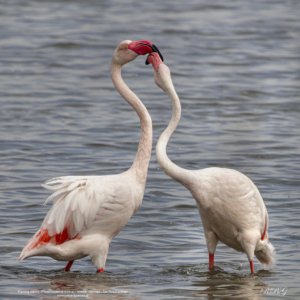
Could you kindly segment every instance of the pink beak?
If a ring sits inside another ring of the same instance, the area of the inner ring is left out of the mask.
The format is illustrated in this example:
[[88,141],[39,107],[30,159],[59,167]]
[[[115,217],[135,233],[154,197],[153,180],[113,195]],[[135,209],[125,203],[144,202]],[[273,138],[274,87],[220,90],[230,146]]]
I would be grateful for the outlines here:
[[158,53],[153,53],[149,54],[149,55],[146,60],[146,64],[152,63],[150,64],[152,64],[155,71],[157,70],[160,64],[163,64],[163,60],[162,62],[161,58]]
[[142,41],[134,41],[129,44],[128,48],[133,51],[140,55],[150,54],[154,52],[159,54],[160,57],[163,62],[163,57],[158,49],[151,41],[144,40]]

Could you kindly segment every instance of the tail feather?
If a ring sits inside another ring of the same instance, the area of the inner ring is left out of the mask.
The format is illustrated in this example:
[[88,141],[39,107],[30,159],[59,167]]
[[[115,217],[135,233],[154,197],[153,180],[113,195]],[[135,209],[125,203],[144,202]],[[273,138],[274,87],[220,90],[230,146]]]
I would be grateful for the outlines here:
[[28,253],[33,249],[44,243],[48,243],[51,239],[52,238],[48,235],[48,231],[47,229],[45,230],[42,228],[31,238],[23,249],[21,254],[18,260],[22,260],[26,258]]
[[265,269],[265,266],[269,267],[271,269],[275,268],[274,267],[276,262],[275,257],[275,249],[271,243],[270,244],[269,240],[264,240],[263,245],[258,248],[260,249],[255,251],[255,255],[258,260],[262,265]]
[[64,243],[65,242],[76,238],[78,234],[77,234],[73,237],[69,237],[68,233],[68,229],[66,226],[64,229],[61,233],[55,234],[51,236],[50,236],[47,228],[41,227],[39,231],[30,239],[22,251],[22,252],[18,260],[22,260],[35,255],[42,251],[37,251],[41,248],[47,244],[50,243],[54,245],[59,245]]

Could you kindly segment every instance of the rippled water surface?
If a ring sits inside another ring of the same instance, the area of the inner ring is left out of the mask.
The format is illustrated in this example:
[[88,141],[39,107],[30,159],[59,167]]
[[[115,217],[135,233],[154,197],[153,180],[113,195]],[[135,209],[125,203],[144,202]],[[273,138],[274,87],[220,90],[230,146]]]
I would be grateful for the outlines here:
[[[0,281],[1,298],[41,298],[64,297],[112,299],[183,299],[197,297],[201,299],[249,299],[272,298],[299,299],[300,259],[299,217],[300,213],[299,185],[300,141],[299,55],[300,51],[300,1],[261,0],[247,1],[115,1],[111,0],[69,1],[0,1],[0,144],[1,250]],[[76,261],[68,274],[63,271],[65,263],[42,257],[32,258],[22,262],[16,261],[22,248],[39,227],[51,205],[41,206],[50,193],[40,186],[46,179],[63,175],[92,175],[117,174],[129,168],[135,156],[140,134],[139,119],[133,110],[114,89],[109,72],[110,60],[115,47],[124,39],[136,40],[149,39],[158,46],[172,72],[173,81],[182,103],[182,119],[168,146],[168,154],[175,163],[187,169],[197,169],[215,166],[233,168],[249,176],[259,188],[269,213],[269,236],[277,252],[277,265],[273,271],[263,270],[255,258],[255,275],[251,275],[246,256],[219,243],[216,254],[214,271],[208,272],[208,256],[202,227],[194,199],[185,188],[167,177],[159,167],[155,157],[155,143],[171,117],[171,103],[165,94],[153,84],[153,68],[144,64],[144,56],[123,67],[123,76],[126,82],[146,105],[153,119],[154,143],[143,204],[138,212],[111,244],[105,273],[97,274],[90,258]]]

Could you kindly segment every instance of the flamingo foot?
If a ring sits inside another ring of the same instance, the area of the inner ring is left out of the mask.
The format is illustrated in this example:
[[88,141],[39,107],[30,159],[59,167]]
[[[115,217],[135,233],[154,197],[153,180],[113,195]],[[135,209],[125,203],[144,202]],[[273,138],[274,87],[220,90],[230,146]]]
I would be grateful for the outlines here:
[[66,273],[68,271],[69,271],[74,261],[69,261],[65,268]]
[[209,254],[209,269],[213,269],[214,265],[214,254]]
[[250,263],[251,273],[255,273],[254,270],[253,260],[251,260]]
[[98,270],[96,271],[100,273],[105,271],[104,270],[102,267],[100,270]]

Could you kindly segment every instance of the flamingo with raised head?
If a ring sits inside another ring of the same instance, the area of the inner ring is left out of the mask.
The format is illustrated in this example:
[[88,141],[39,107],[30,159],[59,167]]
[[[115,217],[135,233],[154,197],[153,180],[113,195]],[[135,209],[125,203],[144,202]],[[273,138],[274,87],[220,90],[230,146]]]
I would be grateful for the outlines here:
[[235,170],[230,169],[213,167],[200,170],[189,170],[181,168],[172,162],[168,157],[166,151],[166,147],[170,137],[176,128],[180,119],[181,109],[179,98],[175,90],[172,82],[169,68],[165,65],[156,53],[150,53],[146,61],[146,64],[152,63],[154,70],[154,78],[156,85],[162,89],[169,97],[172,103],[173,109],[173,114],[168,126],[161,135],[156,146],[156,155],[158,163],[165,173],[178,182],[187,188],[195,199],[202,223],[209,255],[209,268],[212,269],[214,265],[214,255],[218,241],[220,241],[230,247],[240,252],[245,252],[250,263],[251,272],[254,273],[253,259],[255,255],[261,264],[273,268],[275,253],[274,248],[268,239],[268,214],[262,198],[257,188],[251,180],[243,174]]
[[103,272],[105,265],[110,242],[123,228],[129,220],[138,210],[142,203],[152,146],[152,120],[146,108],[137,96],[130,90],[121,77],[121,69],[123,65],[132,61],[140,55],[151,53],[159,50],[149,41],[134,42],[127,40],[120,43],[114,51],[111,62],[111,77],[115,87],[124,99],[134,108],[140,119],[141,129],[141,134],[136,156],[130,169],[123,173],[117,175],[99,176],[66,176],[50,179],[43,187],[55,191],[44,203],[48,203],[53,198],[54,202],[37,233],[28,241],[19,258],[21,260],[34,256],[47,256],[60,261],[69,261],[64,271],[70,270],[74,260],[90,256],[98,272]]

